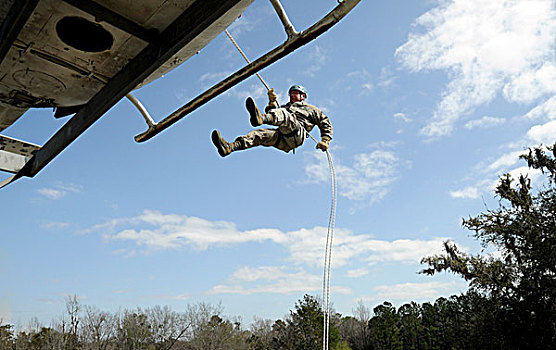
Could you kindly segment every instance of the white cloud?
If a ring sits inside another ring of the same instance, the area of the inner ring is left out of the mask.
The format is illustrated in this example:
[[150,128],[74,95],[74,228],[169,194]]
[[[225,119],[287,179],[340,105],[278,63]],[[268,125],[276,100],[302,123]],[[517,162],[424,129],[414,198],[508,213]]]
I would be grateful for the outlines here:
[[[540,179],[541,171],[534,169],[530,169],[526,166],[522,166],[515,168],[507,168],[503,172],[490,174],[488,178],[477,182],[475,186],[470,186],[462,190],[449,192],[452,198],[465,199],[476,199],[480,197],[481,193],[487,193],[485,192],[493,193],[499,183],[500,179],[499,177],[503,174],[509,174],[515,181],[522,175],[528,177],[534,185]],[[523,152],[518,153],[522,154]]]
[[432,137],[450,134],[456,122],[462,115],[471,111],[477,106],[490,102],[500,92],[508,102],[532,102],[554,94],[556,90],[556,70],[554,64],[556,41],[556,13],[552,0],[522,1],[496,0],[486,1],[478,0],[455,0],[442,2],[440,6],[426,13],[417,19],[416,23],[418,27],[424,28],[424,33],[411,33],[407,42],[396,50],[396,55],[404,66],[412,71],[431,70],[446,70],[450,80],[443,92],[442,97],[430,121],[421,131],[425,136]]
[[374,302],[386,300],[397,302],[404,302],[424,300],[429,300],[458,293],[466,289],[466,284],[463,282],[438,282],[413,283],[406,283],[391,285],[384,285],[375,287],[374,289],[377,293],[375,295],[367,296],[362,298],[363,301],[372,301]]
[[166,215],[159,212],[146,210],[143,214],[131,220],[125,218],[122,223],[138,223],[141,228],[130,228],[122,230],[114,234],[106,234],[105,238],[115,241],[134,241],[138,246],[142,246],[152,249],[173,249],[185,246],[193,246],[198,249],[204,250],[213,245],[237,244],[256,241],[271,240],[277,242],[283,242],[286,238],[283,233],[274,229],[261,229],[241,232],[237,230],[235,224],[228,222],[212,222],[200,218],[174,215]]
[[479,188],[470,186],[462,190],[452,191],[450,192],[450,196],[454,198],[474,199],[479,198],[480,194]]
[[373,81],[370,73],[363,67],[362,69],[351,71],[339,78],[333,83],[332,88],[336,90],[340,90],[352,95],[365,96],[370,95],[375,89],[375,85]]
[[553,92],[556,85],[556,66],[554,61],[544,62],[538,69],[525,71],[507,84],[504,87],[503,91],[504,95],[508,100],[513,101],[527,103],[533,102],[537,99],[542,97],[544,93],[552,91]]
[[285,267],[265,266],[261,267],[254,268],[248,267],[243,267],[235,271],[229,278],[234,281],[245,282],[251,282],[263,279],[268,280],[276,280],[281,279],[288,276],[288,274],[284,272]]
[[542,125],[537,125],[530,128],[526,135],[531,141],[538,144],[542,143],[546,145],[553,145],[556,141],[556,119]]
[[541,104],[533,108],[533,109],[523,116],[524,119],[538,119],[546,117],[550,120],[556,119],[556,96],[553,96]]
[[80,193],[83,187],[69,183],[58,183],[52,188],[42,188],[38,190],[39,194],[40,194],[49,199],[54,200],[59,200],[65,196],[69,193]]
[[329,165],[326,157],[323,156],[314,152],[304,152],[305,162],[304,170],[307,176],[305,178],[308,183],[318,183],[325,182],[329,181],[330,175]]
[[[475,183],[463,189],[449,192],[452,198],[463,199],[476,199],[480,197],[482,193],[492,193],[498,184],[500,175],[508,173],[514,179],[518,179],[520,175],[527,175],[533,184],[537,183],[541,178],[541,170],[530,169],[526,166],[517,166],[520,161],[519,156],[526,153],[526,149],[522,149],[508,152],[504,154],[494,161],[487,164],[481,163],[476,168],[477,174],[472,177],[482,179],[476,180]],[[546,136],[550,140],[550,133],[546,134],[544,132],[554,126],[551,126],[546,129],[538,129],[532,128],[532,134],[536,135],[541,139]],[[537,144],[541,142],[538,140],[533,142]]]
[[199,79],[199,83],[200,82],[203,89],[207,89],[224,79],[232,73],[231,71],[224,71],[222,72],[211,72],[203,74]]
[[366,82],[361,85],[362,94],[367,95],[374,90],[374,85],[370,82]]
[[123,256],[125,258],[130,258],[136,255],[136,251],[132,249],[122,248],[124,249],[118,249],[113,251],[112,254],[117,255]]
[[217,285],[210,290],[208,294],[241,294],[246,295],[256,293],[278,293],[283,294],[319,290],[322,286],[321,276],[307,273],[305,270],[300,269],[296,271],[292,271],[286,267],[263,266],[254,268],[248,267],[243,267],[236,271],[228,277],[224,284]]
[[523,166],[512,170],[508,172],[511,177],[512,178],[516,180],[521,176],[527,177],[532,181],[530,182],[534,183],[538,180],[542,173],[540,170],[536,169],[531,169],[527,166]]
[[[556,91],[556,11],[553,0],[524,1],[495,0],[486,2],[476,0],[450,0],[421,16],[416,22],[416,29],[396,52],[403,66],[413,71],[442,70],[447,72],[449,80],[442,93],[442,97],[432,117],[421,133],[429,137],[441,136],[451,133],[457,122],[462,116],[471,112],[478,106],[491,102],[496,97],[501,97],[509,103],[530,104],[530,111],[518,121],[544,120],[545,124],[531,126],[526,135],[509,145],[505,145],[506,150],[492,163],[481,163],[475,169],[474,182],[459,190],[450,192],[452,198],[478,198],[482,192],[492,191],[502,173],[515,172],[519,158],[526,148],[542,143],[551,144],[555,141],[556,127]],[[469,129],[491,127],[503,123],[504,119],[500,118],[486,117],[469,121],[463,126]]]
[[[260,84],[251,84],[247,90],[241,90],[238,88],[233,88],[224,93],[225,95],[234,97],[244,102],[247,97],[251,97],[256,100],[264,100],[265,104],[267,101],[267,92],[265,88]],[[284,97],[280,94],[278,101],[285,101]],[[261,106],[258,107],[261,108]]]
[[506,120],[504,118],[500,118],[485,116],[485,117],[478,119],[472,120],[468,122],[464,125],[464,127],[471,130],[471,129],[480,128],[488,128],[503,124]]
[[[347,166],[343,164],[336,158],[333,159],[339,188],[338,193],[341,196],[349,199],[358,201],[367,200],[371,203],[378,201],[384,197],[388,192],[391,184],[397,179],[401,161],[393,151],[384,148],[367,153],[355,154],[352,166]],[[315,152],[305,152],[305,178],[308,183],[317,183],[329,181],[329,166],[325,157]]]
[[[341,90],[351,90],[353,86],[360,86],[359,93],[361,95],[369,95],[374,89],[374,85],[371,79],[370,73],[364,68],[363,69],[355,71],[350,72],[346,75],[347,79],[342,79],[337,83],[337,84]],[[347,84],[346,80],[348,80]]]
[[502,168],[506,168],[515,164],[519,161],[519,156],[524,153],[523,149],[518,151],[513,151],[505,154],[501,156],[495,161],[491,163],[487,166],[487,169],[493,171],[498,171],[498,169]]
[[[255,30],[265,16],[263,16],[260,14],[251,15],[251,12],[244,13],[235,21],[229,26],[228,30],[232,36],[236,39],[241,36],[245,33],[248,33]],[[226,40],[230,40],[227,38],[226,36]],[[225,36],[225,33],[222,34]]]
[[419,263],[422,258],[429,255],[438,254],[442,252],[443,242],[447,240],[447,238],[434,238],[430,240],[409,240],[381,241],[375,240],[365,242],[367,254],[371,253],[364,259],[371,264],[390,262]]
[[369,272],[369,270],[365,268],[361,268],[359,269],[349,270],[346,272],[346,276],[350,278],[357,278],[362,277],[368,274]]
[[50,188],[42,188],[37,191],[40,193],[40,194],[50,199],[55,200],[61,199],[66,193],[62,191]]
[[[258,293],[271,293],[284,294],[315,291],[321,290],[322,286],[322,276],[309,273],[302,269],[293,270],[285,266],[263,266],[259,267],[243,267],[237,270],[229,276],[224,283],[214,286],[207,294],[239,294],[246,295]],[[334,293],[343,294],[351,294],[351,289],[341,286],[330,286]]]
[[377,85],[382,88],[387,88],[393,85],[397,78],[391,71],[390,67],[385,67],[381,69],[381,75],[379,81]]
[[[327,228],[323,227],[316,227],[311,229],[302,229],[288,233],[289,239],[287,243],[290,253],[288,260],[296,264],[304,264],[315,267],[321,266],[323,262],[324,252],[324,248],[326,244]],[[353,259],[361,255],[363,251],[359,249],[358,244],[370,239],[370,235],[355,235],[352,231],[340,228],[336,228],[334,231],[333,246],[334,266],[339,267],[350,264],[350,259]]]
[[305,54],[305,56],[302,60],[307,63],[308,67],[304,71],[304,73],[313,78],[323,67],[329,60],[326,50],[322,48],[318,45],[315,45],[312,50]]
[[[212,222],[201,218],[166,214],[155,211],[146,210],[137,217],[110,220],[107,224],[97,225],[88,231],[100,231],[107,240],[114,242],[130,242],[147,250],[174,249],[189,247],[205,250],[217,246],[268,241],[287,247],[289,254],[286,259],[298,265],[305,265],[315,267],[321,266],[327,234],[327,227],[302,228],[294,231],[284,232],[277,229],[265,228],[243,231],[238,230],[234,223],[221,221]],[[335,268],[350,265],[357,261],[364,262],[371,265],[381,262],[395,262],[412,263],[417,262],[424,256],[440,252],[445,238],[434,238],[430,240],[398,240],[390,241],[376,240],[367,234],[355,234],[349,230],[337,227],[334,232],[333,251]],[[259,278],[258,274],[279,276],[276,270],[252,270],[244,269],[233,275],[235,279],[246,281]],[[136,252],[128,247],[123,247],[114,253],[128,256]]]
[[396,113],[393,115],[394,119],[403,121],[403,122],[407,123],[413,121],[405,115],[406,114],[399,112],[401,113]]
[[[142,214],[131,218],[115,219],[87,230],[89,232],[98,231],[110,242],[119,242],[122,246],[113,253],[128,258],[134,256],[136,246],[146,252],[167,249],[184,249],[188,247],[195,249],[209,249],[226,245],[236,245],[252,242],[270,242],[284,247],[288,253],[284,259],[290,263],[289,267],[281,266],[242,267],[230,275],[225,282],[215,287],[209,292],[213,294],[228,293],[242,294],[263,293],[288,293],[321,289],[321,274],[314,275],[306,271],[304,267],[321,269],[327,232],[327,227],[301,228],[297,230],[284,232],[274,228],[264,228],[242,231],[233,223],[222,221],[211,221],[195,217],[171,214],[165,214],[155,211],[145,210]],[[349,230],[337,227],[334,232],[333,251],[333,265],[335,269],[347,266],[358,266],[346,272],[349,278],[358,278],[368,273],[368,269],[360,265],[370,266],[380,263],[418,263],[423,256],[436,254],[442,252],[442,243],[447,238],[435,238],[428,240],[400,240],[389,241],[373,239],[370,234],[355,234]],[[334,286],[335,293],[350,293],[350,289],[340,286]]]

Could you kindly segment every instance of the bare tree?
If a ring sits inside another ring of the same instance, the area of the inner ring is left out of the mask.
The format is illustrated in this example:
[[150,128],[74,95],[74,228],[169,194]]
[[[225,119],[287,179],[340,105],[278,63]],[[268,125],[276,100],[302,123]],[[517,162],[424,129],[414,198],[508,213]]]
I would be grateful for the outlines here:
[[257,350],[261,349],[269,349],[271,344],[272,336],[272,325],[275,322],[269,319],[264,319],[255,317],[254,322],[250,325],[250,329],[251,335],[249,339],[249,343],[252,348]]
[[227,349],[231,350],[238,349],[247,349],[248,347],[245,334],[241,330],[241,326],[240,321],[232,322],[221,317],[223,309],[220,303],[215,306],[204,303],[199,303],[194,305],[188,305],[186,311],[186,315],[191,321],[191,330],[188,335],[187,348],[194,350],[222,350]]
[[144,312],[147,316],[150,323],[150,328],[152,332],[152,337],[157,349],[166,350],[170,350],[179,340],[184,338],[192,323],[190,318],[185,314],[181,314],[172,310],[167,306],[162,307],[156,306]]
[[135,311],[130,311],[126,310],[120,314],[119,323],[116,339],[116,348],[124,350],[137,350],[146,348],[148,349],[152,343],[152,332],[146,315],[140,308]]
[[94,350],[106,350],[116,334],[117,324],[117,317],[107,312],[103,312],[96,308],[88,306],[85,306],[84,310],[85,312],[81,328],[81,333],[82,343],[84,344],[84,348]]
[[361,322],[365,324],[367,324],[370,319],[371,319],[372,315],[372,311],[369,307],[365,306],[362,300],[359,300],[355,309],[352,310],[353,313],[356,319]]

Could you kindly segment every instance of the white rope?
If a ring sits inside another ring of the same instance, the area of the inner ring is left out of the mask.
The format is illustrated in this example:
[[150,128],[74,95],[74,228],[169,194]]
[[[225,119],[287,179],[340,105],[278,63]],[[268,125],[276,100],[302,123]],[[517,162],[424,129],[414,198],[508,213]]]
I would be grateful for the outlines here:
[[[324,318],[323,323],[323,350],[329,350],[329,334],[330,312],[330,282],[332,255],[332,244],[334,231],[336,212],[337,190],[336,176],[333,161],[330,152],[326,149],[326,153],[329,165],[331,180],[331,204],[329,220],[327,232],[324,260],[323,277],[323,306],[322,304]],[[250,61],[233,38],[229,32],[226,29],[225,32],[236,48],[249,65]],[[257,72],[257,76],[267,90],[271,89]],[[307,134],[314,142],[318,144],[318,142],[311,134],[307,133]]]
[[[242,50],[228,31],[225,28],[225,32],[228,37],[234,45],[236,48],[246,61],[249,65],[251,63],[247,56],[246,56]],[[259,74],[260,73],[256,73],[256,75],[267,90],[270,90],[269,86],[266,83]]]
[[329,344],[329,333],[330,311],[330,286],[332,258],[332,246],[334,230],[336,212],[337,190],[336,178],[335,171],[331,155],[328,151],[326,151],[330,169],[332,193],[331,198],[331,211],[329,221],[329,225],[327,235],[327,242],[329,236],[329,245],[327,246],[328,256],[328,261],[327,268],[325,263],[325,269],[327,269],[327,274],[325,275],[327,286],[326,291],[327,295],[326,300],[326,327],[324,336],[326,337],[326,342],[325,346],[323,350],[328,350]]
[[[336,213],[337,191],[337,186],[335,170],[331,154],[328,150],[326,152],[329,165],[331,180],[331,203],[329,220],[327,232],[323,269],[323,313],[324,317],[323,322],[323,350],[329,350],[329,338],[330,308],[330,284],[332,251],[332,247]],[[312,135],[308,134],[315,143],[319,143]]]

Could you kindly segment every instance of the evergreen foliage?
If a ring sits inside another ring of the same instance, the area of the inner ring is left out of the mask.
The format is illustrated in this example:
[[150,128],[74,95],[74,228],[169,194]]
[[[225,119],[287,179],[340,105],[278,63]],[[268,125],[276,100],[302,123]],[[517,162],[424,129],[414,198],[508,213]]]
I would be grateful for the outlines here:
[[461,252],[454,243],[445,242],[445,254],[425,258],[422,262],[430,266],[422,272],[431,275],[443,271],[450,271],[470,282],[471,289],[485,296],[490,304],[490,310],[495,315],[493,335],[504,349],[547,349],[554,348],[556,343],[556,144],[551,147],[530,149],[528,153],[520,157],[527,161],[530,168],[540,171],[546,178],[546,182],[534,189],[530,178],[522,176],[516,181],[507,174],[501,177],[495,191],[500,201],[498,209],[490,210],[475,217],[463,220],[463,226],[474,232],[474,237],[479,240],[485,249],[496,249],[497,255],[472,255]]

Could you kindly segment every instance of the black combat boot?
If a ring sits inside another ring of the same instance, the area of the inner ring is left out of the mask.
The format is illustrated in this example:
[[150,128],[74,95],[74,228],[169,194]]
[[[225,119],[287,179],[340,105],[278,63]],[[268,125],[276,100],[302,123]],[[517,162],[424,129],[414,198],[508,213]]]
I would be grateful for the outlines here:
[[224,157],[237,150],[243,149],[241,146],[240,142],[236,140],[232,143],[227,142],[221,135],[219,131],[215,130],[211,134],[212,141],[216,147],[221,157]]

